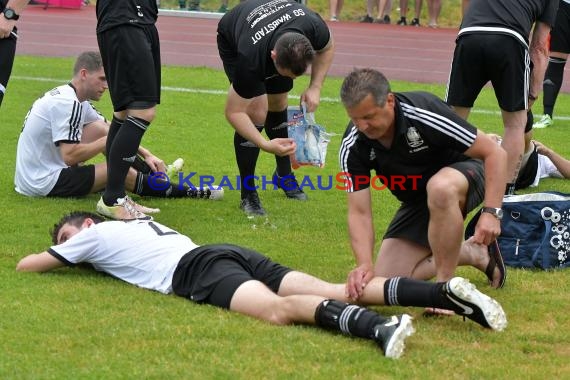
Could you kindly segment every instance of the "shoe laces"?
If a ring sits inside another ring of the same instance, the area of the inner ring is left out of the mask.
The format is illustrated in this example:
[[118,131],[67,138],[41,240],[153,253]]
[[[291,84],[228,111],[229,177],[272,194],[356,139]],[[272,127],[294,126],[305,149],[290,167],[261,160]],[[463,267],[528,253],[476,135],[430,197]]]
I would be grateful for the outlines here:
[[211,191],[208,187],[207,189],[201,188],[190,188],[187,193],[192,198],[203,198],[207,199],[210,198],[211,192]]
[[129,215],[135,219],[138,219],[146,217],[146,215],[136,209],[136,204],[130,197],[126,196],[124,198],[120,198],[117,200],[117,204],[121,206],[126,210]]
[[283,177],[281,177],[276,174],[275,176],[277,179],[277,186],[287,191],[292,191],[297,190],[299,189],[299,185],[294,174],[290,174]]
[[256,208],[261,208],[261,204],[260,199],[257,193],[255,191],[247,196],[247,199],[250,204]]

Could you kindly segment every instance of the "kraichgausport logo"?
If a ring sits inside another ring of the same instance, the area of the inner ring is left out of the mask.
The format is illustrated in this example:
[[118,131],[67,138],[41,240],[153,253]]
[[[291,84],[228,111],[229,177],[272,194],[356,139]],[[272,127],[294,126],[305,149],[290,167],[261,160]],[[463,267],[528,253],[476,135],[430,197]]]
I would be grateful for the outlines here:
[[[239,175],[233,176],[222,175],[224,176],[200,175],[196,172],[185,173],[180,171],[175,178],[169,178],[165,172],[156,172],[148,176],[148,185],[155,190],[165,190],[171,185],[176,186],[180,189],[202,189],[206,188],[215,189],[240,190],[244,188],[248,190],[276,190],[280,188],[288,191],[298,188],[302,190],[337,190],[350,191],[370,186],[373,190],[418,190],[418,181],[423,177],[419,175],[395,175],[387,176],[377,175],[373,176],[361,175],[352,175],[341,171],[335,175],[299,176],[288,175],[283,177],[273,176],[247,176],[243,182]],[[247,185],[250,179],[254,180],[255,186]]]

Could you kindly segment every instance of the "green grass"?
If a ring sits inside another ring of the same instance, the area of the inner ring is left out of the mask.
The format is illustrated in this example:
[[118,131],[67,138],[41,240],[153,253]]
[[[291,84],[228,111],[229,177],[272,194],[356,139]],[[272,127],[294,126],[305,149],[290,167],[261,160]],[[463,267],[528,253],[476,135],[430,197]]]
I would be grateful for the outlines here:
[[[461,19],[461,0],[446,0],[442,2],[442,8],[438,21],[438,25],[442,27],[457,27]],[[353,1],[345,0],[340,16],[340,21],[357,21],[366,14],[366,0],[361,0]],[[328,0],[307,0],[308,7],[319,13],[326,21],[330,18],[329,5]],[[203,11],[217,11],[221,4],[221,0],[200,0],[200,6]],[[399,0],[393,0],[392,7],[390,15],[393,24],[400,18],[399,4]],[[161,0],[160,5],[162,9],[179,9],[179,4],[178,0]],[[428,25],[427,1],[424,0],[420,20],[422,25]],[[407,18],[409,22],[414,16],[414,9],[415,5],[414,1],[409,1]],[[229,0],[229,8],[233,7],[239,3],[239,0]],[[375,9],[374,17],[378,16]]]
[[[9,89],[0,113],[0,125],[5,149],[0,152],[0,160],[6,164],[5,175],[0,177],[0,203],[4,216],[0,221],[0,379],[110,379],[139,378],[245,379],[332,378],[385,379],[401,378],[420,379],[461,378],[476,379],[511,378],[531,379],[570,378],[567,358],[570,353],[568,321],[570,294],[570,271],[542,272],[510,270],[507,285],[502,291],[488,288],[483,273],[465,267],[457,271],[503,304],[510,324],[504,333],[493,333],[460,318],[424,318],[421,309],[378,307],[374,309],[387,314],[408,312],[415,316],[416,334],[410,338],[406,354],[400,361],[385,360],[373,343],[303,326],[277,327],[240,315],[137,288],[87,269],[64,269],[46,274],[16,273],[14,267],[24,255],[41,251],[49,246],[48,228],[64,213],[76,209],[94,210],[97,195],[81,199],[31,199],[18,195],[13,189],[16,143],[25,115],[35,98],[69,79],[73,60],[18,56]],[[198,243],[230,242],[258,249],[279,262],[336,282],[343,282],[354,263],[347,238],[345,195],[342,191],[309,191],[309,203],[287,201],[280,191],[262,191],[261,198],[270,215],[269,222],[254,224],[238,210],[239,192],[227,191],[223,202],[146,199],[145,204],[163,209],[156,219],[189,235]],[[156,120],[145,136],[142,144],[169,161],[183,156],[187,163],[185,170],[216,176],[236,174],[233,149],[233,131],[223,118],[224,95],[163,90]],[[341,78],[328,78],[321,95],[332,100],[323,101],[316,114],[317,121],[336,135],[329,144],[328,161],[324,169],[302,168],[297,175],[336,175],[340,139],[348,118],[337,100]],[[164,87],[225,91],[228,85],[222,72],[204,68],[164,67]],[[550,129],[536,131],[536,137],[570,158],[568,141],[570,96],[562,94],[557,103],[557,115],[566,117]],[[502,132],[495,98],[490,90],[483,91],[470,120],[486,131]],[[373,194],[377,233],[380,237],[398,203],[385,191]],[[444,85],[393,82],[394,91],[421,89],[444,95]],[[538,189],[570,192],[570,182],[551,179],[543,181]],[[274,167],[273,156],[261,153],[257,174],[271,174]],[[106,94],[97,107],[109,118],[112,108]],[[308,81],[300,77],[291,93],[298,96]]]

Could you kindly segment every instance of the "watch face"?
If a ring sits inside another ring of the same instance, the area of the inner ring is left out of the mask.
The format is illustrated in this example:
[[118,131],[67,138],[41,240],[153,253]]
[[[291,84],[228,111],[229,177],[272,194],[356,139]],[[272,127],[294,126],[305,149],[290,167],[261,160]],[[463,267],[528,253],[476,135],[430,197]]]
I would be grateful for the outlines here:
[[15,11],[9,8],[6,8],[4,11],[4,16],[6,19],[13,20],[18,20],[16,19],[20,16],[16,15]]
[[502,209],[498,209],[496,213],[498,219],[502,219],[503,217],[503,211]]

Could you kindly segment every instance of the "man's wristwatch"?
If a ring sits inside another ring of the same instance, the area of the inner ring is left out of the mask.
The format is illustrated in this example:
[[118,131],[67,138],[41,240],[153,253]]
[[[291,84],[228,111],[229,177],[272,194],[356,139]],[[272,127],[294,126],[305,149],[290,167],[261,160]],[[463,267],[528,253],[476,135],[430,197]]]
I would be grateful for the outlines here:
[[7,20],[18,20],[19,18],[19,16],[13,9],[9,8],[5,8],[3,12],[4,16]]
[[487,207],[483,207],[481,211],[481,213],[489,213],[496,217],[498,220],[502,220],[503,216],[503,210],[500,208]]

